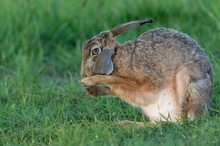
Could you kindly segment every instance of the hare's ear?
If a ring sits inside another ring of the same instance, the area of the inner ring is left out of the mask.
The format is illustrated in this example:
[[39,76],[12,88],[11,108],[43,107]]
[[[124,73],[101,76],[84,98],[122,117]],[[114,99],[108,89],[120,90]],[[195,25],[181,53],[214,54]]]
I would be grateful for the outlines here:
[[113,35],[113,37],[115,37],[121,34],[137,27],[146,23],[152,23],[153,21],[152,19],[148,18],[146,18],[146,19],[134,21],[123,24],[117,26],[111,30],[110,31]]
[[112,73],[114,68],[112,60],[112,56],[114,53],[114,49],[110,48],[112,49],[104,49],[98,56],[94,65],[93,72],[94,75],[98,74],[107,75],[111,74]]

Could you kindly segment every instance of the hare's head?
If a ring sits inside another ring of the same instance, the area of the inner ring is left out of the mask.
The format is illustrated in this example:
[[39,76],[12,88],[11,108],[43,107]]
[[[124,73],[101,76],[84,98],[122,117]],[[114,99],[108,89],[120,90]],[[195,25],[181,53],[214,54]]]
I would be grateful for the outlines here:
[[114,53],[114,49],[120,44],[113,38],[125,32],[135,28],[146,23],[150,23],[153,22],[152,19],[143,19],[145,20],[141,20],[133,21],[128,23],[122,24],[108,31],[103,32],[89,40],[84,43],[82,50],[82,58],[81,71],[81,75],[83,78],[97,74],[110,74],[113,72],[114,68],[112,60],[112,56]]

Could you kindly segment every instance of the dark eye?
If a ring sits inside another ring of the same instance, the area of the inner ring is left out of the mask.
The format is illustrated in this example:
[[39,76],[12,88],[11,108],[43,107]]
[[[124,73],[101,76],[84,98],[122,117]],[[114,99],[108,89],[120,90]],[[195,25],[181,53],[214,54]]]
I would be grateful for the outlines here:
[[98,55],[101,51],[101,49],[99,48],[96,48],[92,49],[92,50],[91,54],[94,55]]

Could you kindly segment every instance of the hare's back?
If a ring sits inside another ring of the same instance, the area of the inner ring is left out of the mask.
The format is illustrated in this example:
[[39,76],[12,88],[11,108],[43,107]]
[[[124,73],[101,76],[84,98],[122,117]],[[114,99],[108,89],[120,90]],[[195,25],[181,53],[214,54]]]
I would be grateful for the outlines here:
[[197,66],[200,64],[196,64],[202,61],[204,65],[205,64],[209,65],[209,60],[207,56],[201,47],[191,38],[187,35],[183,33],[177,31],[173,29],[159,28],[158,29],[154,29],[142,34],[139,38],[139,41],[142,41],[143,49],[143,50],[146,54],[150,56],[154,55],[154,58],[162,57],[163,59],[164,60],[160,60],[167,65],[172,65],[177,67],[180,65],[189,64]]
[[[145,41],[145,47],[150,46],[154,48],[155,49],[160,49],[160,51],[172,52],[181,53],[176,55],[185,55],[190,56],[196,54],[205,55],[204,52],[198,44],[190,37],[188,35],[181,32],[177,31],[173,29],[161,28],[157,28],[159,29],[154,29],[144,33],[139,37],[139,39]],[[176,56],[179,57],[181,56]]]

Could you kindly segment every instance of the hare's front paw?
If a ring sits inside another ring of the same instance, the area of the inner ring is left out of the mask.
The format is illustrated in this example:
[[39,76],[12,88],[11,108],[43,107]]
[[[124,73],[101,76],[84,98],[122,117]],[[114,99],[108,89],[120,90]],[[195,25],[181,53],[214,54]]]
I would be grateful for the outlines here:
[[95,85],[95,84],[92,79],[92,77],[87,77],[83,79],[82,78],[81,83],[85,86],[91,86]]
[[99,87],[95,85],[91,85],[93,86],[86,86],[85,88],[88,93],[94,97],[98,96],[98,89]]
[[95,76],[90,76],[85,78],[81,80],[81,83],[86,86],[90,86],[94,85],[103,84],[103,81],[105,84],[105,80],[102,79],[106,77],[105,75],[93,75]]

